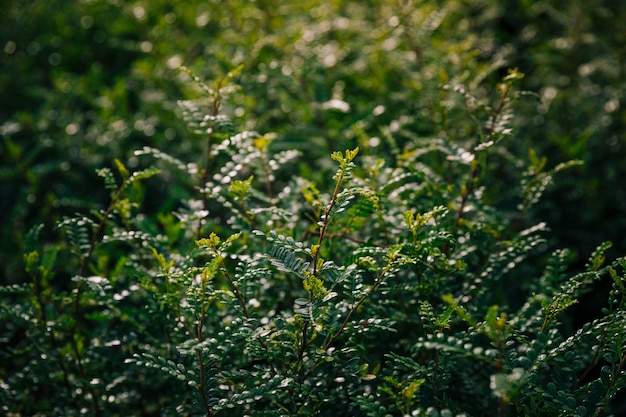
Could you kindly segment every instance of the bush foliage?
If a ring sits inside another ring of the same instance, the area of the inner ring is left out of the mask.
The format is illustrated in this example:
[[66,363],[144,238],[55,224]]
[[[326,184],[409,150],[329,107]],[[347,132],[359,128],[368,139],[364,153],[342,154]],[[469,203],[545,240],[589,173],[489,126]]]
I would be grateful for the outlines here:
[[[90,0],[49,13],[62,5],[9,2],[0,29],[6,37],[0,83],[9,98],[2,101],[3,210],[7,219],[2,232],[0,407],[4,415],[99,416],[223,415],[276,416],[605,416],[625,412],[620,390],[626,383],[626,262],[619,210],[624,206],[617,188],[603,202],[585,201],[582,215],[568,205],[606,190],[622,168],[617,162],[601,165],[608,184],[591,175],[603,159],[622,149],[619,76],[623,68],[623,44],[601,24],[625,15],[620,5],[576,1],[561,9],[546,2],[518,2],[513,10],[493,1],[307,2],[123,2]],[[585,45],[603,45],[592,57]]]

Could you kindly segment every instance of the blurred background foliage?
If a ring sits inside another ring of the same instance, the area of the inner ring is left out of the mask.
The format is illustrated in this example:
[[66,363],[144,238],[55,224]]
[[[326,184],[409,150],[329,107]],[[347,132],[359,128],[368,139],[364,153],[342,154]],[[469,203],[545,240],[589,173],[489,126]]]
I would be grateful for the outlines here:
[[[572,262],[580,268],[594,248],[607,239],[615,242],[610,255],[626,254],[626,188],[621,180],[626,174],[625,108],[626,3],[609,0],[312,0],[307,2],[256,0],[157,0],[145,1],[99,0],[25,2],[4,0],[0,8],[0,177],[0,285],[27,281],[23,263],[26,230],[44,222],[43,240],[62,246],[53,225],[64,217],[106,207],[110,197],[95,169],[112,166],[117,157],[133,170],[145,163],[133,153],[147,145],[188,162],[202,163],[205,141],[202,135],[189,130],[176,101],[204,99],[204,94],[179,67],[184,66],[209,84],[237,66],[244,65],[234,83],[239,87],[223,103],[223,112],[231,116],[237,132],[249,129],[277,134],[273,152],[298,148],[304,155],[288,175],[306,177],[318,184],[328,184],[336,166],[327,157],[332,151],[360,146],[362,157],[384,158],[394,153],[417,152],[424,138],[445,138],[458,146],[459,158],[476,144],[467,142],[480,134],[472,115],[484,116],[498,99],[496,85],[511,67],[526,74],[520,84],[529,94],[516,102],[514,117],[507,121],[516,128],[488,161],[498,180],[484,184],[487,203],[516,212],[522,160],[546,158],[548,170],[567,160],[580,159],[585,164],[561,173],[527,220],[529,225],[545,219],[552,230],[550,246],[572,248]],[[169,172],[133,186],[148,227],[161,227],[173,242],[178,234],[170,213],[177,204],[194,196],[194,189]],[[445,155],[433,152],[422,157],[442,159],[430,164],[448,184],[458,183],[446,169]],[[114,247],[97,260],[112,269],[123,262],[125,247]],[[76,273],[76,264],[59,262],[57,286]],[[161,393],[140,393],[143,398],[155,399],[143,415],[157,414]],[[596,314],[594,292],[576,314]]]
[[[203,80],[216,79],[241,63],[245,67],[236,81],[240,89],[223,105],[239,128],[277,133],[281,147],[301,149],[307,156],[294,173],[327,179],[328,153],[366,142],[365,152],[383,154],[394,151],[386,147],[385,135],[390,129],[407,144],[415,137],[446,135],[449,139],[474,128],[471,121],[461,122],[465,111],[443,86],[461,86],[474,95],[497,97],[496,91],[484,91],[514,67],[526,74],[522,88],[536,94],[518,104],[512,143],[496,167],[504,177],[518,175],[506,166],[526,157],[530,148],[551,167],[569,159],[582,159],[586,164],[561,176],[535,214],[548,222],[556,246],[571,248],[582,259],[603,240],[614,241],[614,254],[626,252],[626,191],[622,179],[626,174],[625,87],[626,3],[607,0],[480,0],[420,1],[394,0],[231,1],[161,0],[143,1],[99,0],[27,2],[4,0],[0,17],[0,182],[0,213],[4,221],[0,234],[0,274],[2,283],[24,282],[22,259],[24,232],[41,221],[49,225],[65,216],[102,206],[107,199],[94,170],[111,164],[114,158],[126,160],[131,168],[141,163],[132,152],[147,145],[195,163],[204,141],[189,132],[177,113],[176,100],[201,98],[201,92],[190,89],[187,74],[177,69],[184,64]],[[170,190],[167,176],[160,176],[136,191],[147,195],[145,213],[165,212],[193,190]],[[492,189],[492,194],[504,204],[516,204],[506,189]],[[428,117],[446,107],[454,123]],[[54,239],[55,229],[46,228],[48,239]]]

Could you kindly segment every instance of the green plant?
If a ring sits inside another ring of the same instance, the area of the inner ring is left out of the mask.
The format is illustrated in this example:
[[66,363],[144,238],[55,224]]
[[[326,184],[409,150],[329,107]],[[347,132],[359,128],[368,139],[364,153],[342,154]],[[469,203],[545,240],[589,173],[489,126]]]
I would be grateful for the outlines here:
[[[105,190],[100,193],[72,169],[68,175],[90,193],[75,205],[79,212],[15,237],[23,246],[26,282],[0,287],[0,410],[7,415],[88,415],[421,416],[599,416],[619,413],[624,405],[616,397],[626,382],[624,334],[626,259],[609,257],[610,243],[600,244],[582,268],[573,268],[574,252],[553,247],[554,236],[540,216],[546,192],[563,171],[578,172],[579,161],[551,164],[540,147],[527,145],[516,128],[533,115],[519,113],[528,95],[518,87],[525,80],[520,70],[505,70],[491,39],[452,29],[470,25],[462,2],[376,2],[372,7],[348,1],[319,2],[301,16],[303,6],[285,5],[273,12],[259,4],[234,1],[214,11],[206,5],[189,14],[187,3],[172,2],[172,11],[159,18],[137,5],[123,12],[141,22],[153,17],[155,55],[167,59],[168,70],[158,69],[159,80],[152,78],[153,58],[136,61],[132,79],[160,97],[179,97],[176,122],[168,115],[151,119],[128,110],[139,126],[163,124],[177,133],[145,144],[135,136],[119,149],[88,148],[80,167],[112,165],[95,170]],[[212,59],[189,52],[189,67],[172,74],[177,61],[155,37],[176,21],[176,28],[205,27],[217,40],[203,49]],[[45,182],[26,147],[12,137],[5,143],[17,168],[6,171],[37,188]],[[603,300],[603,310],[584,320],[572,319],[571,311],[589,294]],[[259,31],[245,41],[239,33],[258,20]],[[102,94],[127,96],[124,82]],[[119,132],[94,121],[93,134]],[[54,75],[67,87],[73,77],[62,71]],[[244,45],[238,50],[220,51],[224,44]],[[129,147],[136,150],[123,162],[121,156]],[[99,2],[86,2],[85,8],[105,7]],[[147,112],[168,113],[142,104]]]
[[[497,88],[496,104],[470,108],[479,140],[470,146],[444,139],[416,139],[400,148],[392,133],[386,136],[393,153],[378,159],[370,148],[359,164],[360,147],[330,155],[336,166],[330,187],[304,178],[281,176],[281,170],[301,155],[294,151],[272,151],[279,144],[273,136],[248,132],[235,133],[221,109],[234,74],[217,81],[213,89],[201,84],[210,100],[180,102],[188,124],[207,138],[203,164],[186,164],[153,148],[143,148],[135,156],[162,161],[163,167],[130,172],[122,162],[115,161],[116,171],[98,170],[111,194],[108,208],[61,221],[68,242],[37,249],[38,226],[29,234],[25,263],[32,280],[28,284],[3,287],[2,317],[6,325],[4,360],[14,358],[11,377],[2,380],[5,413],[116,414],[265,415],[578,415],[602,415],[624,382],[624,259],[605,265],[606,244],[594,252],[584,273],[567,275],[567,251],[556,251],[544,269],[523,267],[543,246],[544,223],[528,224],[530,211],[561,166],[545,171],[546,161],[532,153],[518,192],[518,207],[512,212],[489,195],[498,180],[490,175],[489,163],[510,131],[507,125],[519,73],[512,71]],[[190,188],[190,199],[154,223],[138,214],[144,192],[140,180],[148,180],[169,167],[179,172],[181,183]],[[568,333],[563,314],[602,278],[614,281],[603,315]],[[77,270],[70,282],[60,281],[53,271],[60,257]],[[149,389],[152,384],[168,387],[167,396]],[[453,94],[468,98],[468,91],[455,87]],[[525,282],[512,288],[508,282],[523,278]],[[153,395],[156,406],[146,402]]]

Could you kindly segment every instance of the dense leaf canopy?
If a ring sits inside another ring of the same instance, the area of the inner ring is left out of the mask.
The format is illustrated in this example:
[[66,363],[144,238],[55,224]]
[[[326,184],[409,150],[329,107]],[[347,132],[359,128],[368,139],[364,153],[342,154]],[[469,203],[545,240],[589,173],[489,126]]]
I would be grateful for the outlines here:
[[626,246],[626,164],[626,30],[626,3],[606,0],[540,1],[453,0],[169,1],[96,0],[23,2],[6,0],[0,18],[0,264],[0,410],[7,415],[499,415],[617,415],[626,412],[624,364],[624,277]]

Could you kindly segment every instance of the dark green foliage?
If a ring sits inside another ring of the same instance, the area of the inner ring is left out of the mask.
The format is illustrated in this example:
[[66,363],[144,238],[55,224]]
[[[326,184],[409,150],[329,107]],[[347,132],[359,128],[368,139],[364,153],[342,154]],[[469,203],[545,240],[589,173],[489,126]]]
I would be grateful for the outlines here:
[[[16,224],[2,231],[3,259],[20,259],[2,268],[12,274],[0,288],[0,409],[3,415],[96,416],[605,416],[623,413],[626,352],[626,258],[617,256],[611,243],[597,243],[586,262],[579,260],[580,247],[565,250],[544,217],[554,185],[586,169],[589,157],[579,152],[556,160],[541,156],[562,140],[551,136],[548,145],[526,139],[535,116],[548,117],[545,106],[520,88],[538,82],[533,68],[525,68],[529,78],[505,63],[506,47],[495,34],[507,29],[493,23],[501,8],[491,1],[373,2],[333,1],[308,4],[233,1],[221,5],[155,1],[145,5],[95,1],[85,1],[47,21],[45,7],[9,5],[10,14],[22,20],[28,33],[44,21],[66,42],[76,33],[100,45],[83,58],[76,50],[46,50],[51,89],[65,94],[61,100],[34,88],[14,103],[3,103],[2,112],[12,119],[3,125],[3,179],[16,180],[1,192],[18,200],[7,210]],[[53,48],[60,41],[38,38],[22,52],[24,38],[11,31],[7,68],[35,65],[40,48]],[[563,14],[541,3],[521,2],[522,11],[555,18]],[[581,318],[574,313],[593,296],[594,315]],[[31,148],[28,137],[37,133],[46,139]]]

